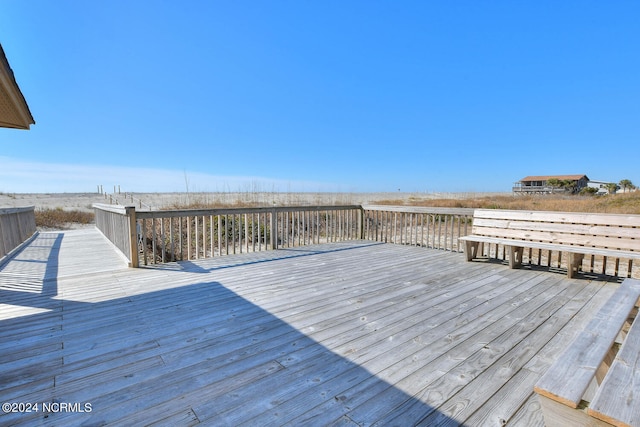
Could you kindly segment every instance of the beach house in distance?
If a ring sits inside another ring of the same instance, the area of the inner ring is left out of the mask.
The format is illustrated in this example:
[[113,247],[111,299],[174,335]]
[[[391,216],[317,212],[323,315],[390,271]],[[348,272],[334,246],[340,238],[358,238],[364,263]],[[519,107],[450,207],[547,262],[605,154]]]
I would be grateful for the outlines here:
[[[578,193],[584,188],[589,186],[590,179],[585,175],[550,175],[546,176],[528,176],[515,183],[513,187],[513,193],[517,195],[546,194],[569,192],[572,193]],[[554,180],[561,182],[570,181],[572,185],[561,187],[550,185],[549,182],[554,182]]]

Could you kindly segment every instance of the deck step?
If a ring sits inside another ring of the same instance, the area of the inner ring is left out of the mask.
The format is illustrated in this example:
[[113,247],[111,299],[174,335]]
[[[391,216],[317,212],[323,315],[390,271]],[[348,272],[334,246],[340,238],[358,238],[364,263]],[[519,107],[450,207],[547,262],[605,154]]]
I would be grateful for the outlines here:
[[[634,365],[628,370],[624,368],[625,360],[635,360],[637,369],[638,354],[632,355],[630,350],[625,351],[626,356],[621,359],[622,352],[616,357],[618,368],[609,370],[617,351],[616,339],[630,316],[640,296],[640,280],[626,279],[584,329],[567,348],[533,388],[540,397],[547,425],[560,425],[570,420],[578,420],[591,423],[589,419],[584,417],[588,405],[591,397],[587,395],[589,389],[604,381],[598,389],[594,402],[599,400],[605,413],[610,413],[611,400],[619,399],[619,394],[610,394],[606,397],[607,391],[617,387],[613,385],[621,375],[628,382],[633,379]],[[627,339],[631,339],[627,347],[637,350],[640,346],[636,343],[640,338],[627,335]],[[567,411],[565,407],[578,411]],[[639,325],[633,329],[640,329]],[[608,383],[607,388],[602,387]],[[598,425],[595,420],[593,425]],[[634,334],[640,336],[639,332]]]

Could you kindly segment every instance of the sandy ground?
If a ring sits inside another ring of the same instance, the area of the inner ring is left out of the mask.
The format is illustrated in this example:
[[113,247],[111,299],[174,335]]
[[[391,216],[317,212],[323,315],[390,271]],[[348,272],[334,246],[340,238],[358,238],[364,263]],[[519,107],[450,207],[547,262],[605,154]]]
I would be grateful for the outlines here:
[[51,208],[60,208],[72,210],[92,211],[92,204],[97,203],[134,205],[139,209],[165,209],[178,205],[187,205],[191,203],[221,204],[226,205],[236,203],[250,203],[263,206],[356,204],[375,204],[376,202],[389,200],[406,202],[427,199],[459,199],[493,195],[502,195],[511,193],[404,193],[400,192],[378,193],[246,193],[239,192],[217,193],[122,193],[113,194],[85,193],[41,193],[17,194],[0,193],[0,208],[34,206],[38,209]]
[[0,207],[4,208],[11,207],[26,207],[33,206],[37,209],[52,208],[60,208],[72,210],[92,211],[92,203],[104,203],[104,196],[97,193],[34,193],[22,194],[18,193],[14,194],[1,193],[0,196]]

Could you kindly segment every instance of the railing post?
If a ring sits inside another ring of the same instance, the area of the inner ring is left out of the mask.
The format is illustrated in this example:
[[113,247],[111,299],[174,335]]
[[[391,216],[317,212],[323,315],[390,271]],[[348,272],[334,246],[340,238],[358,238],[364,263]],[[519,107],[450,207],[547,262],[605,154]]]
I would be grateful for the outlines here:
[[365,237],[364,227],[365,221],[364,208],[361,205],[358,210],[359,212],[358,218],[359,224],[358,223],[359,239],[364,241]]
[[138,244],[137,227],[135,206],[126,206],[125,209],[126,215],[129,221],[129,241],[130,251],[129,258],[130,260],[129,267],[135,268],[139,267],[138,254]]
[[271,230],[270,236],[271,246],[272,250],[276,250],[278,246],[277,239],[277,210],[275,209],[271,209],[270,232]]

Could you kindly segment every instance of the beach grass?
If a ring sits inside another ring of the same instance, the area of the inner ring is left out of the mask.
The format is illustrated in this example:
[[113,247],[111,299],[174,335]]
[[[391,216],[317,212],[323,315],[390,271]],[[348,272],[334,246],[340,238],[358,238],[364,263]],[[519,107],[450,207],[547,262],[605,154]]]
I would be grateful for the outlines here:
[[[485,194],[481,193],[459,194],[451,193],[441,197],[436,197],[432,194],[413,193],[368,195],[365,202],[361,194],[355,193],[324,194],[316,193],[297,193],[275,194],[269,193],[189,194],[177,193],[164,195],[162,204],[156,204],[152,197],[143,194],[139,196],[147,203],[163,210],[199,209],[214,208],[241,208],[265,206],[322,205],[335,205],[358,204],[435,207],[474,208],[578,212],[634,214],[640,214],[640,191],[601,196],[556,195],[515,196],[507,193],[499,194]],[[66,195],[62,206],[53,205],[36,207],[36,225],[41,228],[58,229],[70,228],[75,224],[85,225],[94,223],[94,215],[91,209],[77,207],[80,202]]]
[[95,216],[93,212],[88,212],[76,209],[67,210],[60,207],[55,208],[40,208],[35,210],[35,214],[36,226],[40,228],[55,229],[63,229],[70,228],[70,224],[93,224]]
[[378,204],[391,205],[438,207],[475,208],[521,210],[553,211],[568,212],[611,213],[628,214],[640,214],[640,191],[635,192],[621,193],[612,195],[596,196],[557,195],[513,196],[507,195],[501,196],[441,199],[424,199],[410,198],[406,200],[401,199],[383,200]]

